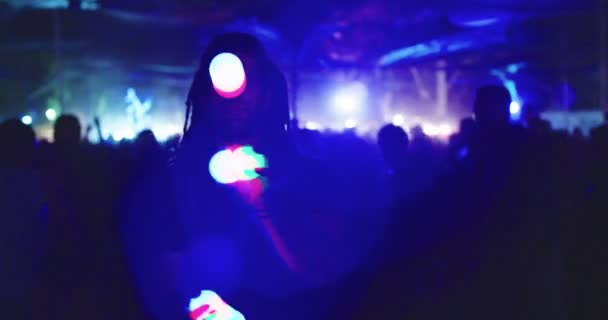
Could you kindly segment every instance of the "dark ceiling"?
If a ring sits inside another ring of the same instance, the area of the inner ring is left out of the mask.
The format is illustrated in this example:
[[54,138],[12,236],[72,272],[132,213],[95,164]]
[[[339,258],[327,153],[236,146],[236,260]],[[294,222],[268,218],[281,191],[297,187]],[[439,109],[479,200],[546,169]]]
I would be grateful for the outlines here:
[[[139,62],[188,65],[204,43],[213,34],[230,28],[254,33],[262,38],[278,58],[290,64],[295,60],[307,66],[321,64],[368,66],[389,65],[402,61],[453,54],[457,52],[502,48],[514,50],[539,48],[550,51],[564,42],[584,45],[583,51],[597,43],[599,26],[598,3],[592,0],[495,0],[485,1],[471,0],[355,1],[333,0],[269,0],[255,1],[233,0],[85,0],[79,1],[57,0],[6,0],[0,8],[2,29],[10,31],[0,35],[0,52],[16,52],[55,47],[56,34],[52,26],[58,21],[61,44],[68,51],[72,48],[94,48],[94,54],[136,58]],[[74,10],[61,10],[54,21],[52,11],[25,8],[63,8],[71,6]]]
[[601,7],[605,8],[606,1],[582,0],[411,0],[407,1],[393,0],[264,0],[258,1],[236,0],[95,0],[70,1],[66,0],[0,0],[0,67],[0,79],[20,79],[42,84],[56,68],[71,65],[73,70],[120,68],[126,66],[131,69],[179,78],[188,78],[205,43],[214,34],[229,30],[237,30],[253,33],[263,40],[272,56],[286,69],[317,70],[328,68],[355,68],[398,67],[442,59],[454,68],[489,68],[524,61],[537,68],[554,68],[584,70],[593,69],[599,58]]

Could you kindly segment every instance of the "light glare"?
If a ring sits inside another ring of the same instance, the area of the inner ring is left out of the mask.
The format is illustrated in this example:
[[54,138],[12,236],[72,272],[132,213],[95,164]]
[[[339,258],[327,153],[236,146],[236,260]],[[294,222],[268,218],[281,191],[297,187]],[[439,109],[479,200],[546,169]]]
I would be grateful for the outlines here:
[[359,112],[361,108],[365,105],[368,93],[367,87],[363,83],[359,82],[355,82],[351,84],[340,89],[336,92],[334,96],[333,101],[334,106],[339,113],[346,114],[350,114],[354,113]]
[[57,113],[55,109],[50,108],[46,110],[45,114],[46,118],[50,121],[55,121],[57,117]]
[[392,124],[396,126],[403,126],[405,122],[405,118],[403,115],[399,114],[395,114],[392,118]]
[[309,130],[319,130],[321,127],[319,123],[311,121],[307,121],[305,125],[305,128]]
[[520,113],[521,111],[521,104],[517,101],[512,101],[510,105],[510,106],[509,110],[511,115],[516,115]]
[[30,115],[26,115],[21,118],[21,122],[26,125],[31,125],[33,121],[33,119]]
[[240,59],[235,54],[225,52],[219,54],[212,59],[209,67],[209,71],[213,86],[216,92],[221,96],[225,98],[236,98],[245,90],[246,84],[246,78],[243,65]]
[[134,131],[131,129],[126,127],[114,131],[112,135],[115,141],[121,141],[124,139],[130,140],[134,139],[136,135]]
[[449,135],[452,133],[452,129],[450,125],[446,123],[442,123],[437,125],[430,123],[425,123],[427,124],[423,124],[422,128],[425,135],[434,137],[437,136],[442,136],[444,137]]
[[225,149],[220,151],[213,155],[209,163],[209,171],[213,179],[217,182],[223,184],[231,184],[240,181],[248,181],[260,177],[256,170],[266,167],[266,158],[262,155],[255,152],[252,146],[242,146],[235,149]]
[[356,127],[357,123],[356,121],[352,119],[349,119],[345,121],[344,127],[347,129],[352,129]]

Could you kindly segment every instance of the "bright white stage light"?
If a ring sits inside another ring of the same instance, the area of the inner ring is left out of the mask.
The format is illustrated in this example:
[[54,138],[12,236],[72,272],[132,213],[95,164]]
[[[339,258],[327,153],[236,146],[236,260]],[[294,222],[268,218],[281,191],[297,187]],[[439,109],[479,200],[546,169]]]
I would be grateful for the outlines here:
[[121,128],[116,130],[112,133],[112,135],[115,141],[121,141],[124,139],[131,140],[135,138],[136,136],[135,132],[131,129],[126,127],[125,128]]
[[305,124],[305,128],[309,130],[319,130],[321,129],[321,125],[319,123],[311,121],[307,121]]
[[50,108],[46,110],[45,114],[46,118],[50,121],[55,121],[57,117],[57,113],[55,109],[51,108]]
[[445,123],[441,123],[437,128],[438,132],[439,135],[443,136],[447,136],[451,134],[452,132],[452,130],[449,124]]
[[335,94],[333,99],[333,103],[335,108],[339,113],[346,114],[350,114],[354,113],[359,112],[361,108],[365,105],[367,99],[368,91],[367,87],[363,83],[359,82],[355,82],[338,90]]
[[26,115],[21,118],[21,122],[26,125],[31,125],[33,123],[33,119],[30,115]]
[[423,124],[422,128],[425,135],[434,137],[439,136],[443,137],[448,136],[453,133],[452,129],[450,125],[446,123],[441,123],[437,125],[430,123],[425,123],[427,124]]
[[353,119],[349,119],[345,121],[344,126],[347,129],[352,129],[356,127],[357,126],[357,122]]
[[434,124],[426,123],[428,124],[423,124],[422,127],[423,133],[428,136],[435,136],[438,134],[438,130],[437,128]]
[[399,114],[395,114],[392,118],[392,124],[396,126],[403,126],[405,122],[405,118],[403,115]]
[[515,100],[511,102],[509,109],[511,115],[516,115],[520,113],[521,111],[521,105],[517,100],[516,102]]
[[165,124],[163,125],[157,125],[152,127],[152,129],[156,137],[159,141],[167,141],[168,139],[178,135],[181,133],[181,128],[178,126],[169,124]]

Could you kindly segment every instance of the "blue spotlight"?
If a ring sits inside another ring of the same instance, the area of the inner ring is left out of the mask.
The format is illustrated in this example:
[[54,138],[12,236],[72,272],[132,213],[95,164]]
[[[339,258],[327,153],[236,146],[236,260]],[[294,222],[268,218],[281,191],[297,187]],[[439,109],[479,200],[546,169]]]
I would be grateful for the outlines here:
[[517,101],[518,100],[513,100],[510,104],[509,108],[510,116],[511,120],[516,121],[520,120],[521,116],[522,108],[521,102]]
[[510,114],[513,116],[517,115],[521,113],[521,104],[517,101],[512,101],[509,108]]

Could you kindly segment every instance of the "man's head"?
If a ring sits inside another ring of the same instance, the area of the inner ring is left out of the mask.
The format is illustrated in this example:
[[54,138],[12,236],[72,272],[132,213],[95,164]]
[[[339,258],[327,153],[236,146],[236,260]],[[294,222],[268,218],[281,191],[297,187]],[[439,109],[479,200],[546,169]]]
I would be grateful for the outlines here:
[[54,140],[57,145],[68,146],[74,146],[80,144],[81,140],[81,126],[79,121],[77,117],[73,115],[61,115],[56,121],[54,127]]
[[473,118],[468,117],[460,120],[459,129],[459,133],[464,136],[469,137],[473,135],[476,126],[475,121]]
[[[268,144],[286,135],[285,130],[288,120],[287,88],[285,79],[275,66],[271,63],[259,41],[250,35],[239,33],[229,33],[214,38],[207,47],[202,56],[199,69],[196,74],[190,90],[187,103],[189,109],[190,123],[186,133],[186,139],[199,138],[203,137],[213,144],[218,145],[255,143]],[[229,53],[233,59],[235,55],[241,63],[245,74],[244,90],[235,96],[227,96],[219,93],[212,80],[212,71],[211,64],[218,55]]]
[[503,127],[508,125],[510,117],[509,108],[511,101],[511,97],[509,92],[504,86],[491,85],[480,87],[477,91],[474,106],[474,111],[475,119],[481,128],[490,128]]
[[12,119],[4,122],[0,126],[0,166],[5,167],[20,167],[26,165],[32,161],[35,145],[35,134],[32,128],[24,124],[20,121],[16,119]]
[[398,168],[404,160],[408,148],[409,140],[407,133],[400,127],[390,124],[388,124],[381,128],[378,134],[378,143],[384,159],[388,166],[394,169]]

